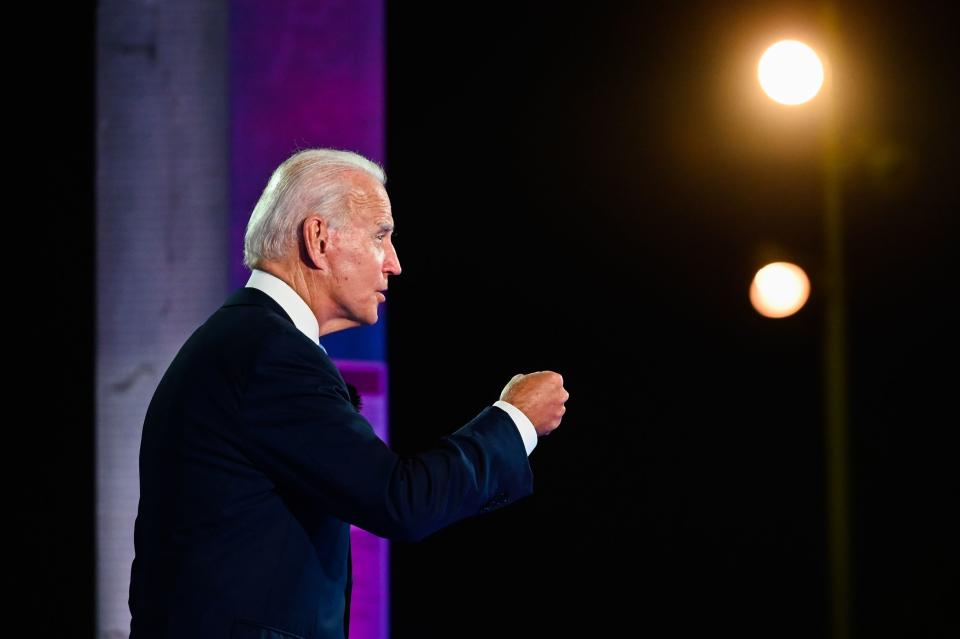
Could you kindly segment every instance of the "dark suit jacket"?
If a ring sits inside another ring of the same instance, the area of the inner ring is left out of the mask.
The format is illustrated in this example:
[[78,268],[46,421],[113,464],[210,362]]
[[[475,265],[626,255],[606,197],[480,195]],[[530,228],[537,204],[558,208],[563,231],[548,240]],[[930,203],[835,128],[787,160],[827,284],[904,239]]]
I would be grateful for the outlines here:
[[532,492],[532,475],[521,438],[508,414],[491,406],[432,450],[411,458],[400,458],[381,442],[351,403],[344,380],[324,351],[298,330],[276,301],[257,289],[240,289],[188,339],[163,377],[153,397],[144,422],[140,455],[140,496],[130,590],[131,638],[209,639],[302,637],[306,639],[344,637],[349,585],[349,523],[386,538],[416,541],[458,520],[502,506]]

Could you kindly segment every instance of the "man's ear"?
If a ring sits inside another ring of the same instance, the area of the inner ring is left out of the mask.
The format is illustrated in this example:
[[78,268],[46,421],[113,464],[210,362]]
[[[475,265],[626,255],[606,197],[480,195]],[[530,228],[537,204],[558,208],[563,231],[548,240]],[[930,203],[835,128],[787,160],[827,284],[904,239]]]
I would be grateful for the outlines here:
[[329,224],[317,215],[310,215],[303,220],[300,227],[300,233],[302,240],[302,256],[308,265],[325,271],[327,253],[329,246]]

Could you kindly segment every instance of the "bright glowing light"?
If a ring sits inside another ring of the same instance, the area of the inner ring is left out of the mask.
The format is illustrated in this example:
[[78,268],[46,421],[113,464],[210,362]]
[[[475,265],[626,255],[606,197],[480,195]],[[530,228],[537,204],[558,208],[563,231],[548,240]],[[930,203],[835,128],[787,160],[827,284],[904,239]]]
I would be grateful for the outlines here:
[[810,291],[810,282],[804,271],[794,263],[776,262],[765,266],[756,273],[749,291],[750,300],[755,309],[763,316],[773,318],[782,318],[796,313],[807,301]]
[[776,102],[787,105],[799,105],[811,99],[819,92],[824,80],[824,71],[822,63],[815,52],[805,44],[794,40],[783,40],[768,48],[761,58],[758,67],[758,76],[762,89]]

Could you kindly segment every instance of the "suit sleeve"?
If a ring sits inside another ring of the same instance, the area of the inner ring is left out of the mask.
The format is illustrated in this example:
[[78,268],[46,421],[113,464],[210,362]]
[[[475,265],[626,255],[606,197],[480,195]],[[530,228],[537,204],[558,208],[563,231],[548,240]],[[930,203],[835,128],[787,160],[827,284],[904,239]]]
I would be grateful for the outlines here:
[[435,448],[414,457],[400,458],[376,436],[370,424],[354,409],[340,381],[318,351],[298,335],[283,333],[269,336],[251,370],[242,398],[238,443],[247,457],[281,489],[292,491],[323,512],[388,539],[417,540],[463,518],[503,506],[532,493],[532,474],[521,437],[509,416],[499,408],[488,407],[466,425],[440,441]]

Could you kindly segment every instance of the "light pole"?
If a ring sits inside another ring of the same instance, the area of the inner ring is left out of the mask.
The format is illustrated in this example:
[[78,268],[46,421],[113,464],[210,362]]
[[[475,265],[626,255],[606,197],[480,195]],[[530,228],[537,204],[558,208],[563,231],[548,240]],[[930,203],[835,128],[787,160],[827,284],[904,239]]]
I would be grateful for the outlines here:
[[[820,99],[825,101],[821,167],[823,186],[824,279],[823,365],[828,543],[831,598],[831,625],[833,639],[849,639],[851,588],[849,538],[847,413],[846,328],[842,233],[841,156],[838,135],[832,74],[827,73],[828,87]],[[785,105],[799,105],[811,99],[817,94],[825,76],[822,66],[814,51],[794,40],[774,44],[764,55],[758,68],[758,78],[765,92],[774,100]],[[823,18],[828,46],[836,50],[836,13],[830,3],[824,6]]]

